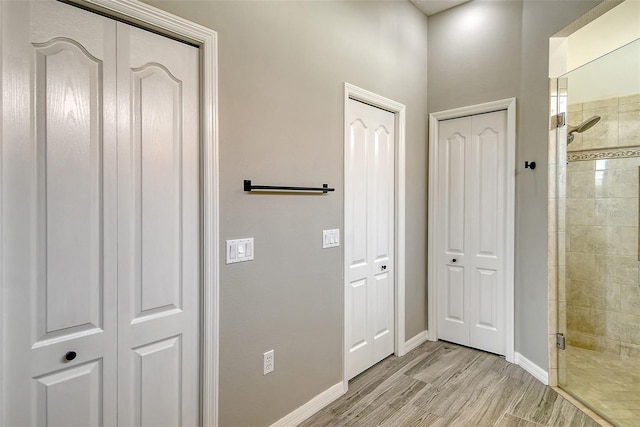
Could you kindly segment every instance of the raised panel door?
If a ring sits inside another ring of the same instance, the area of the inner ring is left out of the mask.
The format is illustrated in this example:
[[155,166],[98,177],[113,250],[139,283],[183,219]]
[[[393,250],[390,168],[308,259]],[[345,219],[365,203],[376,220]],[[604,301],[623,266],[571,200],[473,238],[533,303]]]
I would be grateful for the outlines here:
[[394,151],[395,131],[395,116],[390,112],[364,104],[373,130],[373,152],[370,153],[368,182],[369,210],[371,214],[370,231],[369,231],[372,261],[372,285],[370,324],[374,354],[368,365],[371,366],[394,352],[395,321],[394,310],[395,305],[394,278],[395,271],[394,266],[394,171],[395,155]]
[[438,228],[436,237],[439,247],[437,271],[438,301],[438,338],[500,354],[505,353],[504,302],[505,281],[504,276],[505,221],[506,161],[506,110],[490,113],[440,121],[438,146],[438,216],[443,226]]
[[347,256],[345,284],[345,319],[347,362],[348,377],[356,376],[359,367],[367,365],[372,356],[372,337],[369,329],[369,317],[371,313],[371,288],[369,272],[371,262],[369,229],[370,213],[368,208],[367,186],[369,171],[368,158],[372,148],[369,143],[372,130],[361,117],[347,116],[348,124],[348,150],[349,154],[345,160],[348,164],[350,173],[345,176],[345,234],[344,243]]
[[199,249],[199,99],[198,95],[199,65],[199,52],[197,48],[119,23],[117,29],[118,40],[119,166],[119,253],[118,414],[119,424],[128,426],[197,425],[199,421],[199,306],[200,296]]
[[468,344],[469,322],[467,308],[469,304],[469,295],[467,275],[468,268],[466,259],[468,242],[466,222],[468,210],[466,192],[467,166],[467,154],[471,138],[471,121],[467,118],[461,118],[444,121],[440,123],[439,140],[438,178],[441,186],[438,203],[439,215],[443,226],[438,228],[436,238],[440,245],[440,252],[438,256],[438,336],[442,339],[459,343]]
[[199,421],[199,165],[198,50],[57,1],[4,2],[2,6],[3,119],[2,126],[2,242],[4,338],[2,375],[3,401],[0,426],[30,426],[197,425]]
[[469,227],[469,258],[470,300],[474,302],[469,307],[470,326],[469,342],[472,347],[499,354],[505,354],[504,302],[505,284],[504,262],[505,256],[505,204],[506,182],[505,173],[506,151],[506,111],[498,111],[493,113],[481,114],[472,117],[473,147],[470,154],[472,165],[468,183],[468,197],[470,209]]
[[351,378],[393,353],[395,332],[394,289],[394,166],[395,115],[391,113],[351,99],[347,103],[346,117],[347,135],[347,172],[345,178],[345,251],[346,255],[345,270],[345,343],[347,351],[347,377]]
[[115,109],[115,21],[87,13],[59,2],[41,1],[37,2],[7,2],[3,4],[3,78],[2,213],[4,234],[2,251],[5,333],[3,346],[4,364],[4,413],[0,414],[0,425],[77,426],[115,425],[116,420],[117,319],[116,286],[116,131],[112,114]]

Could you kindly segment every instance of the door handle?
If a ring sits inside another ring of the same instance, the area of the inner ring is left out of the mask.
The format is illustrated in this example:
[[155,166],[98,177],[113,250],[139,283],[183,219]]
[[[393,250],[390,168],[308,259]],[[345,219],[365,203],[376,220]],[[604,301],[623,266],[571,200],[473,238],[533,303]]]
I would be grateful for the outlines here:
[[387,266],[386,265],[382,265],[381,268],[381,270],[386,270]]
[[66,353],[64,357],[66,361],[71,361],[75,359],[77,355],[78,354],[74,351],[70,351]]
[[452,258],[452,263],[456,263],[457,261],[458,260],[454,258],[453,260]]

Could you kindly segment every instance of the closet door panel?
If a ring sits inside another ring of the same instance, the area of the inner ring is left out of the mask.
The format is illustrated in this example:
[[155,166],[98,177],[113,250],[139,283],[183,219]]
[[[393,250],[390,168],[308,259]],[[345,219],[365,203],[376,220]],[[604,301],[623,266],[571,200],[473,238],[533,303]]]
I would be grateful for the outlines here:
[[3,2],[2,26],[3,40],[2,204],[3,236],[3,305],[1,311],[5,321],[3,349],[3,380],[10,392],[4,394],[4,410],[0,417],[0,425],[114,425],[116,421],[117,334],[116,255],[116,203],[115,60],[115,21],[54,1],[23,2]]
[[118,37],[119,168],[119,332],[118,336],[119,366],[119,424],[130,426],[195,425],[199,423],[199,300],[200,296],[199,209],[199,148],[198,49],[124,24],[118,24]]
[[438,142],[438,210],[438,214],[441,224],[436,231],[438,246],[437,284],[438,288],[438,337],[445,340],[468,345],[469,335],[469,323],[468,306],[469,302],[468,263],[469,239],[467,222],[468,218],[468,193],[466,184],[469,179],[468,151],[471,139],[471,121],[468,117],[441,121]]
[[394,352],[395,320],[394,302],[395,298],[394,275],[394,154],[395,120],[394,114],[349,98],[346,105],[345,118],[347,141],[345,180],[345,328],[346,332],[345,345],[347,349],[346,376],[352,378]]
[[438,150],[438,219],[442,226],[437,228],[435,237],[439,248],[437,270],[438,302],[438,338],[499,354],[505,354],[505,295],[506,283],[504,273],[505,242],[506,130],[507,115],[506,110],[440,121],[439,127]]
[[2,259],[2,315],[4,319],[2,370],[4,390],[0,425],[108,425],[199,425],[200,190],[199,135],[199,49],[52,0],[4,2],[2,6],[2,168],[0,216],[3,222]]

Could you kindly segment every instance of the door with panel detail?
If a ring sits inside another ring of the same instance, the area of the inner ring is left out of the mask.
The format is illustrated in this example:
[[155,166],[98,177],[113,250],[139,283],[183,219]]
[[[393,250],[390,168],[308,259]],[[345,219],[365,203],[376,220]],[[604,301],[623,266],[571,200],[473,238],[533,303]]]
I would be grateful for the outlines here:
[[[0,426],[198,425],[199,415],[198,373],[199,301],[199,229],[198,94],[198,49],[184,45],[191,52],[178,57],[181,66],[137,54],[146,62],[130,65],[124,76],[121,67],[135,41],[120,41],[129,34],[127,25],[56,1],[2,2],[2,142],[1,148],[2,287],[2,409]],[[175,42],[150,33],[145,33],[173,52]],[[132,402],[128,408],[122,403],[123,394]],[[122,96],[130,89],[136,96]],[[124,353],[123,344],[133,347]],[[192,69],[188,78],[183,69]]]
[[3,80],[2,163],[2,217],[4,234],[2,244],[4,340],[2,349],[4,410],[0,417],[0,424],[10,426],[95,426],[116,424],[117,327],[117,174],[115,112],[115,22],[57,2],[25,2],[4,2],[2,21]]
[[441,121],[438,134],[438,213],[439,225],[436,237],[439,249],[437,269],[438,297],[438,338],[500,354],[505,354],[504,300],[505,280],[505,252],[506,178],[505,174],[506,150],[506,110],[490,113]]
[[395,114],[349,99],[346,112],[347,140],[345,186],[345,286],[346,372],[349,379],[372,366],[394,352],[395,325],[394,320],[394,168]]
[[117,27],[118,89],[119,203],[118,208],[119,230],[119,259],[118,402],[119,424],[125,426],[197,425],[199,402],[198,362],[199,346],[199,218],[198,49],[118,22]]

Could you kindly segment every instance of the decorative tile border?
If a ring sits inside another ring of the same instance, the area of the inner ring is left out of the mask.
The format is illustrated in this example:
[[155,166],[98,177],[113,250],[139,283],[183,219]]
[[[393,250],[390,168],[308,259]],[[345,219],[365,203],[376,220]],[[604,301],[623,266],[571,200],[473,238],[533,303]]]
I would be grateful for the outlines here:
[[569,152],[567,154],[567,162],[607,159],[625,158],[640,157],[640,147],[629,147],[622,149],[604,149],[583,151]]

